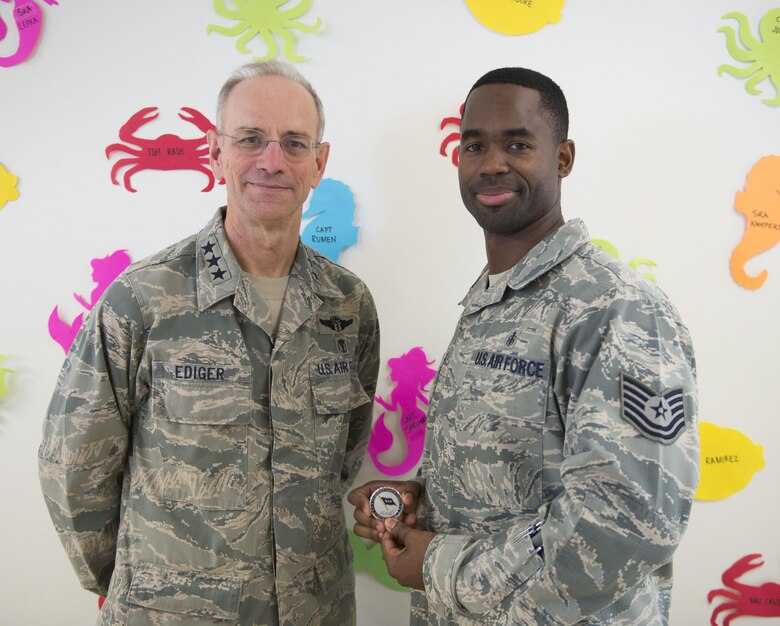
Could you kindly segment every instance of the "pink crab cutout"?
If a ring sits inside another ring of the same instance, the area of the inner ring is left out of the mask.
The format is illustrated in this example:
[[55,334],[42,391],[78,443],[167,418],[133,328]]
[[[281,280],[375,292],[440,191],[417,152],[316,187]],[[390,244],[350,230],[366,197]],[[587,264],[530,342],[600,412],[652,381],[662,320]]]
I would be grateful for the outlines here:
[[709,604],[717,597],[723,597],[729,600],[720,604],[713,610],[710,621],[711,626],[717,626],[717,616],[724,611],[728,613],[722,622],[722,626],[729,626],[732,620],[742,616],[773,617],[780,616],[780,584],[771,582],[756,586],[740,583],[737,579],[744,574],[763,565],[762,554],[750,554],[738,560],[723,573],[722,582],[728,588],[711,590],[707,596]]
[[[459,109],[459,117],[446,117],[442,119],[440,126],[442,130],[449,125],[454,125],[459,128],[460,126],[465,104],[464,102]],[[459,141],[460,137],[460,131],[450,133],[443,141],[440,146],[440,155],[447,157],[447,148],[450,143]],[[452,163],[456,166],[458,166],[459,160],[459,148],[456,144],[451,156]]]
[[[88,311],[93,308],[107,288],[131,262],[126,250],[118,250],[103,258],[96,258],[91,261],[92,269],[92,277],[97,286],[91,291],[89,303],[83,296],[73,293],[75,300]],[[83,322],[84,312],[78,314],[70,324],[60,318],[58,306],[55,306],[49,317],[48,324],[49,334],[63,349],[67,353],[75,337]]]
[[[0,57],[0,67],[10,67],[25,61],[31,54],[39,38],[42,20],[42,12],[39,5],[33,0],[14,0],[14,6],[13,13],[16,26],[19,36],[19,42],[16,52],[8,57]],[[0,18],[0,41],[7,35],[7,26]],[[57,0],[44,0],[49,6],[58,5]],[[12,0],[0,0],[7,3]]]
[[[106,147],[107,159],[115,150],[132,155],[128,158],[123,158],[114,163],[111,172],[111,182],[118,186],[117,171],[124,167],[129,167],[123,175],[124,188],[131,192],[136,192],[129,181],[132,175],[144,169],[163,170],[197,170],[207,175],[209,183],[200,191],[207,192],[214,187],[215,177],[209,166],[209,152],[206,136],[207,131],[215,128],[214,124],[200,112],[192,108],[182,107],[178,117],[191,123],[204,133],[202,136],[186,140],[174,134],[165,134],[153,139],[144,139],[135,135],[135,130],[159,116],[156,107],[146,107],[132,115],[119,131],[119,137],[124,143],[115,143]],[[222,179],[219,184],[225,184]]]
[[390,449],[393,444],[393,435],[385,425],[386,412],[381,413],[372,429],[368,445],[368,452],[375,466],[386,475],[395,476],[402,474],[414,468],[422,456],[426,426],[426,412],[419,406],[420,402],[427,407],[428,401],[424,394],[428,392],[427,386],[435,376],[436,370],[429,367],[434,361],[428,361],[425,353],[421,347],[415,347],[399,357],[388,359],[388,365],[391,371],[390,378],[397,384],[390,394],[390,403],[379,396],[375,397],[377,403],[391,412],[399,412],[401,424],[407,444],[407,455],[400,463],[390,466],[383,464],[378,458],[380,454]]

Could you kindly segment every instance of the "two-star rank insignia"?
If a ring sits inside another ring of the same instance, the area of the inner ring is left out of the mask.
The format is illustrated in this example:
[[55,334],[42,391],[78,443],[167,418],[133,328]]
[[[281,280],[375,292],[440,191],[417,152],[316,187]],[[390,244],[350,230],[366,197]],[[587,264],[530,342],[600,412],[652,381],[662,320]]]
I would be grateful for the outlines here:
[[320,323],[325,326],[336,332],[340,332],[349,326],[353,323],[353,319],[343,319],[337,316],[333,316],[327,319],[319,319]]
[[683,392],[682,388],[673,389],[658,393],[652,388],[625,374],[621,374],[621,416],[632,424],[646,437],[667,444],[674,442],[686,427]]

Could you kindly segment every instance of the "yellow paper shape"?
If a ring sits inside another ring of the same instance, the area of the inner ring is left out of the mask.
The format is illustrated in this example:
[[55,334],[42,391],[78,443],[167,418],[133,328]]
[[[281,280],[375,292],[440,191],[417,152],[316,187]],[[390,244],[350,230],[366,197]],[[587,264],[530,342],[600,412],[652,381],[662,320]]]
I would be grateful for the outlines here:
[[734,208],[746,217],[745,234],[733,251],[730,262],[730,271],[735,281],[745,288],[753,290],[760,288],[767,278],[768,272],[765,268],[755,277],[747,275],[744,268],[745,263],[754,257],[774,247],[780,240],[780,156],[767,156],[760,159],[753,167],[747,177],[744,191],[737,191]]
[[0,163],[0,210],[4,207],[7,202],[15,200],[20,196],[16,186],[18,179],[17,177],[9,172]]
[[[629,262],[630,267],[640,273],[646,278],[652,282],[657,282],[657,278],[653,275],[648,273],[642,272],[639,268],[644,266],[652,268],[658,265],[650,259],[643,257],[637,257]],[[606,240],[595,238],[591,239],[591,243],[602,249],[616,259],[620,261],[620,256],[619,251],[615,245]]]
[[560,21],[564,0],[466,0],[467,5],[477,19],[485,26],[497,32],[510,35],[528,34],[536,31],[548,24]]
[[765,467],[763,455],[763,446],[755,444],[744,434],[739,431],[700,421],[699,428],[701,447],[701,467],[700,482],[694,497],[698,500],[718,500],[730,496],[744,488],[751,480],[754,474]]

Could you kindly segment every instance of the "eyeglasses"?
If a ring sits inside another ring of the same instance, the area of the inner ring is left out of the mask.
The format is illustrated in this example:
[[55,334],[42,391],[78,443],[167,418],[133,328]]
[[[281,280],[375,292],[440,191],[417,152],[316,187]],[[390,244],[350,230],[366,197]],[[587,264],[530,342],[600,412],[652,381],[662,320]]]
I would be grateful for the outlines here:
[[264,134],[252,131],[247,131],[235,136],[230,135],[220,132],[218,134],[233,140],[233,146],[247,155],[257,155],[264,152],[269,143],[278,143],[286,159],[291,162],[300,161],[306,158],[311,150],[318,148],[322,144],[313,142],[310,138],[300,135],[288,135],[279,140],[268,139]]

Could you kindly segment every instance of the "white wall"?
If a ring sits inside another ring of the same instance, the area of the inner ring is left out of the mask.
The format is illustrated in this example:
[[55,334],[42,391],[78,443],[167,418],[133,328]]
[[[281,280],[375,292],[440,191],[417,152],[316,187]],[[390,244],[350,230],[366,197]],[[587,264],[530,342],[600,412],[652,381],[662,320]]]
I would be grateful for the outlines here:
[[[320,15],[329,23],[326,33],[299,37],[298,51],[312,59],[299,65],[323,97],[332,149],[327,175],[349,184],[356,197],[360,242],[341,258],[371,286],[381,315],[384,361],[418,344],[439,362],[459,314],[458,302],[484,263],[481,233],[461,205],[455,167],[439,154],[441,118],[455,114],[471,84],[485,71],[502,65],[525,65],[549,74],[563,87],[569,102],[578,161],[564,185],[564,213],[585,218],[592,236],[613,242],[626,260],[642,255],[658,263],[653,273],[679,307],[698,349],[701,419],[743,431],[763,447],[766,465],[746,488],[724,501],[696,503],[686,539],[678,552],[672,624],[708,624],[707,590],[720,586],[720,573],[738,558],[753,551],[764,554],[766,565],[745,578],[755,584],[780,580],[780,536],[777,531],[780,440],[775,381],[779,369],[776,309],[780,296],[780,248],[749,263],[749,270],[770,269],[766,285],[754,293],[740,288],[730,277],[727,261],[745,226],[732,201],[758,158],[780,152],[779,112],[745,93],[742,80],[716,74],[717,65],[732,62],[718,30],[727,11],[745,11],[753,28],[775,2],[568,0],[561,21],[528,36],[501,36],[478,23],[462,0],[316,0],[303,22]],[[195,107],[212,117],[215,95],[229,71],[250,59],[234,50],[233,39],[205,32],[207,24],[230,24],[206,1],[60,0],[60,6],[43,5],[44,35],[30,60],[0,71],[0,164],[19,177],[20,198],[0,210],[2,253],[0,352],[15,371],[12,388],[0,405],[0,624],[87,624],[96,618],[95,597],[79,588],[49,520],[38,486],[36,460],[41,423],[64,353],[47,335],[47,318],[55,304],[70,318],[79,312],[71,293],[90,294],[90,260],[124,247],[136,260],[199,229],[225,197],[223,187],[201,194],[206,177],[196,172],[141,172],[133,178],[137,194],[111,184],[104,150],[128,116],[144,106],[159,106],[161,118],[138,133],[151,137],[168,131],[194,137],[193,129],[175,116],[181,106]],[[365,574],[358,575],[361,625],[407,624],[408,596],[384,589]],[[0,3],[0,14],[11,31],[0,43],[0,57],[15,50],[12,5]],[[390,392],[385,368],[380,375],[380,394]],[[359,478],[376,477],[368,459]]]

